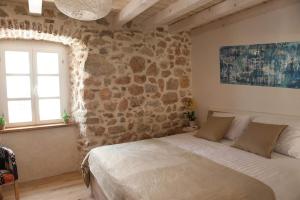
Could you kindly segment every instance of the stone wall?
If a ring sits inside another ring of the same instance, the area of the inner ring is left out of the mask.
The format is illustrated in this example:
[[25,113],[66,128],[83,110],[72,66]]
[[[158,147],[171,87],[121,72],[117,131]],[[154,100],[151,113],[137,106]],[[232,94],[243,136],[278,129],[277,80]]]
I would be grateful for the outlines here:
[[63,43],[70,46],[71,52],[70,72],[72,96],[71,100],[73,117],[79,124],[81,132],[79,143],[79,147],[84,153],[91,148],[100,145],[111,144],[173,134],[179,131],[184,122],[183,117],[184,108],[182,102],[191,97],[190,37],[188,33],[182,33],[174,35],[170,34],[161,28],[149,33],[133,30],[113,31],[110,27],[110,17],[93,22],[81,22],[66,17],[50,5],[44,8],[43,16],[37,17],[29,16],[27,5],[19,3],[12,3],[8,1],[0,1],[0,38],[38,39]]

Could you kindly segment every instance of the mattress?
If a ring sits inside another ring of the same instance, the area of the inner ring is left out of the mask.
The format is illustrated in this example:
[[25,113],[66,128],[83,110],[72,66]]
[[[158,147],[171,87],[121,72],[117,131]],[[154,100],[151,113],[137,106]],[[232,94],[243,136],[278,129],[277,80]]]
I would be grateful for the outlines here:
[[[300,160],[291,158],[280,154],[274,153],[272,155],[272,159],[269,159],[231,147],[229,146],[232,142],[228,140],[224,140],[220,143],[212,142],[198,138],[196,138],[190,134],[181,134],[162,138],[158,140],[169,143],[192,153],[200,155],[220,164],[259,180],[271,188],[274,192],[277,200],[300,200],[300,192],[299,188],[300,182]],[[100,186],[103,184],[101,177],[103,173],[100,169],[101,164],[103,164],[103,159],[96,155],[101,149],[101,147],[91,151],[89,159],[90,169]]]

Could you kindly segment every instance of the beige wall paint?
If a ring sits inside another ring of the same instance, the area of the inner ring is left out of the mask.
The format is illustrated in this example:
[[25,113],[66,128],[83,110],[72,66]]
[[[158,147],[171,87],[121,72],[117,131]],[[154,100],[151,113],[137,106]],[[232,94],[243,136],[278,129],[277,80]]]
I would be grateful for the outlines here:
[[226,45],[236,45],[264,43],[300,41],[300,1],[290,0],[276,0],[269,3],[252,9],[206,26],[192,31],[192,65],[193,95],[199,105],[199,111],[202,121],[206,115],[209,108],[216,108],[241,110],[261,112],[276,113],[291,115],[300,115],[300,90],[294,89],[233,85],[220,84],[219,59],[219,48]]
[[29,131],[20,132],[4,134],[0,136],[1,145],[11,148],[15,152],[16,156],[20,181],[27,181],[62,174],[68,172],[79,170],[79,152],[77,149],[77,142],[79,131],[74,127],[66,127],[62,128],[58,128]]

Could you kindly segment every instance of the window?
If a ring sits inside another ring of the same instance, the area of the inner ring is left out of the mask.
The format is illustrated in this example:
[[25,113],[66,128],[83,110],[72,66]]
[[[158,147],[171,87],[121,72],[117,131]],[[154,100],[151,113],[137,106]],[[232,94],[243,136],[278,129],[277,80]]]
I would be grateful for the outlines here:
[[1,86],[0,90],[1,94],[0,99],[0,111],[5,117],[10,127],[16,126],[45,124],[61,122],[61,116],[63,111],[68,109],[68,79],[66,65],[66,50],[64,46],[50,43],[36,42],[7,41],[5,42],[0,42],[0,57],[1,61],[0,66],[0,80]]

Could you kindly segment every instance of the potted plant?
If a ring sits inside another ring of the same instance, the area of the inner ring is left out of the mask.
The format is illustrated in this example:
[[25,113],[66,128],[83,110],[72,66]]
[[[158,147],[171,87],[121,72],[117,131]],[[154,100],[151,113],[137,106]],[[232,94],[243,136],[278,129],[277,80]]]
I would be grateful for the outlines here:
[[4,117],[3,114],[0,118],[0,130],[4,130],[6,122]]
[[196,106],[195,101],[194,103],[193,99],[189,99],[184,102],[186,110],[187,110],[184,114],[187,119],[189,123],[189,126],[192,127],[197,126],[196,121],[196,111],[195,113]]
[[63,112],[62,118],[65,124],[68,124],[70,121],[71,116],[65,111],[64,110],[64,114]]
[[196,120],[195,111],[187,111],[185,114],[187,118],[189,121],[189,126],[192,127],[196,126]]

